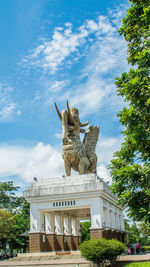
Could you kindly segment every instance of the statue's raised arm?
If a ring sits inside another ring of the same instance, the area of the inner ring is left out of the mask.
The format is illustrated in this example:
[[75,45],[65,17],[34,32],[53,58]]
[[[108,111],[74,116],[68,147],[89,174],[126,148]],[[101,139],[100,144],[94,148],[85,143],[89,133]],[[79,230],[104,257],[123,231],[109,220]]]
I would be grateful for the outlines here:
[[[83,128],[89,124],[89,122],[83,123],[80,122],[78,109],[69,107],[68,100],[67,102],[67,110],[62,110],[61,114],[55,102],[55,104],[56,110],[60,119],[62,123],[62,135],[63,149],[62,154],[64,161],[65,169],[67,177],[68,176],[70,176],[71,172],[71,168],[78,172],[80,173],[78,174],[84,174],[89,173],[95,170],[96,168],[97,161],[97,157],[95,153],[95,150],[98,139],[99,131],[99,127],[95,126],[88,126],[86,133]],[[81,142],[80,135],[80,133],[85,133],[84,137],[83,142]]]

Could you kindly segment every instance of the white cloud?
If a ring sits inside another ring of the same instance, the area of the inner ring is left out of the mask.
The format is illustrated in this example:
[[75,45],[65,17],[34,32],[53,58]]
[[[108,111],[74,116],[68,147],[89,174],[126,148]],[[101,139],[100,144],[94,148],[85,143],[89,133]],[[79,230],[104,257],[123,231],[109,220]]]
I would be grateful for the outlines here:
[[64,102],[68,98],[71,106],[77,106],[80,110],[81,116],[93,113],[104,108],[110,112],[119,110],[124,104],[122,98],[116,95],[114,80],[116,76],[119,76],[122,71],[127,71],[128,67],[126,59],[126,46],[124,41],[119,37],[117,32],[112,32],[112,36],[110,33],[102,37],[98,37],[97,41],[91,47],[87,56],[86,57],[85,64],[81,71],[80,80],[78,84],[71,87],[61,95],[59,99]]
[[[94,20],[87,20],[81,25],[73,32],[73,26],[71,22],[65,23],[63,27],[56,27],[53,32],[52,36],[46,39],[42,38],[39,39],[40,44],[28,53],[28,54],[22,61],[27,64],[32,66],[34,65],[40,67],[46,71],[48,70],[52,73],[55,73],[62,64],[64,63],[65,59],[74,53],[74,58],[76,58],[80,48],[84,45],[84,51],[81,52],[83,56],[86,49],[85,48],[85,44],[88,45],[88,38],[92,34],[94,34],[96,38],[100,37],[100,36],[106,40],[106,36],[111,36],[115,33],[118,35],[117,31],[118,23],[121,19],[125,10],[121,6],[120,10],[114,11],[112,12],[110,9],[108,16],[100,16]],[[94,38],[94,43],[96,40]]]
[[5,104],[5,106],[1,108],[0,113],[0,120],[3,121],[9,119],[12,115],[16,109],[17,104],[15,103],[9,103]]
[[[43,101],[47,104],[51,103],[46,99],[50,99],[52,100],[56,98],[61,102],[67,100],[68,98],[71,105],[77,105],[81,110],[82,115],[93,113],[107,106],[110,113],[112,109],[118,110],[122,104],[121,97],[116,98],[114,81],[115,77],[120,75],[121,72],[127,70],[126,52],[126,45],[122,38],[119,35],[117,31],[120,25],[126,7],[122,6],[113,11],[110,9],[107,16],[98,16],[93,20],[85,20],[78,28],[74,29],[72,23],[68,22],[61,27],[56,27],[53,32],[52,36],[46,39],[40,39],[38,47],[37,45],[25,58],[27,66],[40,68],[43,70],[42,83],[45,87],[44,94],[42,89]],[[78,67],[76,73],[71,68],[78,63]],[[68,70],[72,71],[69,77]],[[78,60],[83,58],[82,63]]]
[[64,86],[66,86],[68,82],[64,80],[63,81],[59,81],[55,80],[53,84],[49,87],[49,90],[56,93],[57,92],[61,91]]
[[38,178],[51,178],[56,177],[64,173],[63,161],[62,158],[61,153],[51,146],[42,143],[38,143],[36,146],[32,147],[15,146],[1,145],[0,150],[0,176],[4,177],[9,176],[14,176],[14,175],[18,176],[27,182],[32,182],[34,176]]
[[[23,181],[28,182],[32,182],[34,176],[41,179],[48,178],[55,178],[65,173],[64,165],[61,153],[58,149],[48,144],[39,143],[32,147],[27,147],[11,145],[1,145],[0,150],[0,177],[4,177],[15,176],[20,177]],[[97,147],[98,165],[97,169],[98,175],[111,183],[111,179],[109,173],[107,169],[107,165],[112,158],[113,153],[120,147],[121,142],[121,138],[101,138],[99,142]]]
[[112,179],[110,176],[109,170],[107,168],[108,164],[109,164],[113,157],[113,153],[117,151],[118,150],[120,150],[121,144],[123,141],[121,137],[106,137],[100,136],[97,146],[97,153],[98,159],[97,170],[98,174],[102,179],[103,177],[105,181],[109,181],[110,185],[112,183]]
[[98,32],[99,36],[101,34],[107,34],[111,35],[112,33],[116,31],[116,28],[112,26],[112,25],[109,20],[108,17],[104,16],[100,15],[102,16],[99,16],[99,23],[98,21],[99,29],[99,34]]
[[88,20],[87,23],[87,28],[88,28],[93,32],[98,30],[98,24],[94,21],[92,20]]
[[100,136],[99,139],[98,143],[97,148],[98,153],[99,161],[106,165],[109,164],[110,160],[112,159],[113,155],[114,152],[120,149],[121,144],[123,141],[121,136],[115,137],[106,137]]
[[34,65],[40,67],[46,71],[50,71],[51,73],[55,73],[58,69],[59,66],[61,66],[65,59],[67,57],[71,54],[77,51],[77,48],[82,45],[85,41],[85,39],[88,35],[89,33],[87,29],[86,29],[84,25],[80,27],[77,33],[73,33],[72,31],[72,27],[71,23],[66,23],[64,28],[55,28],[52,37],[51,41],[47,40],[46,40],[41,44],[34,49],[30,53],[27,57],[23,59],[23,63],[27,63],[27,65]]
[[11,119],[14,115],[21,115],[21,111],[18,109],[18,105],[17,103],[13,101],[13,99],[11,95],[13,90],[13,88],[5,84],[1,83],[0,84],[0,121],[7,121]]
[[72,94],[70,93],[71,104],[80,106],[83,114],[92,113],[107,106],[107,110],[118,110],[123,103],[120,96],[116,98],[116,95],[114,81],[115,77],[120,75],[121,71],[127,71],[128,67],[126,59],[126,45],[123,39],[118,35],[117,28],[114,27],[111,19],[104,16],[100,16],[98,24],[99,26],[97,33],[97,38],[94,42],[89,49],[89,53],[86,57],[84,69],[83,67],[82,71],[81,80],[80,84],[75,87],[73,87]]
[[105,182],[109,182],[111,185],[112,181],[112,180],[110,176],[109,172],[104,164],[99,164],[97,167],[97,172],[98,176],[104,180]]
[[102,79],[97,78],[97,79],[93,77],[89,77],[88,81],[85,83],[81,84],[75,92],[72,92],[72,94],[70,98],[71,99],[70,104],[71,106],[75,106],[77,105],[79,106],[81,111],[80,114],[82,116],[86,114],[94,113],[98,108],[101,108],[109,97],[112,89],[112,87],[110,84],[106,84]]
[[62,139],[62,134],[60,133],[56,133],[55,136],[57,139]]

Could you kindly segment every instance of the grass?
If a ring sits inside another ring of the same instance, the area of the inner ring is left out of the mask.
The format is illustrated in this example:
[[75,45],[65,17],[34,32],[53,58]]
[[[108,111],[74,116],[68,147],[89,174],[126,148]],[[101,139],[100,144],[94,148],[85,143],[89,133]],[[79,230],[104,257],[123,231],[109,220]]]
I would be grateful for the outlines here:
[[124,266],[126,267],[150,267],[150,262],[142,262],[138,263],[131,263]]

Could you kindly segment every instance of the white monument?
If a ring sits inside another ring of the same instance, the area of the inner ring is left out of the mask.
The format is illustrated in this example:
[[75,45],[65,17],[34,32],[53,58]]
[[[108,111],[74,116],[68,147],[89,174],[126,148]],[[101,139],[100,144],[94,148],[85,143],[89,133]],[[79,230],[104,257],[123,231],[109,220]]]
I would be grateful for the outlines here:
[[[63,134],[63,155],[66,173],[66,176],[58,177],[53,177],[50,179],[38,179],[29,187],[24,192],[24,197],[30,204],[30,227],[29,240],[30,252],[55,251],[67,251],[77,250],[81,241],[80,220],[84,220],[91,219],[91,225],[90,232],[91,238],[95,238],[104,237],[109,239],[112,238],[116,238],[124,243],[124,234],[123,209],[116,204],[117,198],[110,192],[109,187],[103,180],[97,176],[96,172],[92,173],[96,168],[97,157],[95,153],[95,149],[98,138],[99,127],[95,126],[88,126],[86,133],[82,128],[89,123],[80,123],[78,110],[74,108],[70,109],[67,102],[67,111],[62,111],[62,115],[56,106],[57,112],[62,122]],[[79,172],[79,175],[70,176],[71,168]],[[85,133],[83,141],[82,143],[80,139],[80,132]]]

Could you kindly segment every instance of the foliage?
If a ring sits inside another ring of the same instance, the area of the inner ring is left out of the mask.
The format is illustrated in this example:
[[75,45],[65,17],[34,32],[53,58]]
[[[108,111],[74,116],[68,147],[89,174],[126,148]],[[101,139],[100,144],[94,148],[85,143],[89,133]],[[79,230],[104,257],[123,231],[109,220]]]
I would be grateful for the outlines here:
[[112,264],[115,260],[116,261],[118,255],[122,254],[122,253],[125,249],[125,248],[124,244],[114,239],[110,240],[106,240],[106,239],[101,238],[99,239],[92,239],[88,241],[84,241],[80,246],[80,248],[82,256],[91,261],[99,266],[100,266],[106,262],[106,261],[110,261]]
[[13,186],[13,182],[1,182],[0,185],[0,238],[1,248],[6,249],[6,245],[9,245],[11,252],[15,249],[19,249],[23,248],[24,253],[28,245],[28,239],[20,235],[29,230],[29,205],[23,197],[19,197],[15,195],[15,193],[18,189],[20,187],[15,187]]
[[82,222],[80,223],[81,227],[81,240],[82,242],[88,240],[90,240],[90,232],[91,222],[89,221],[84,221],[86,222]]
[[138,226],[140,231],[140,233],[142,233],[143,238],[143,242],[146,244],[150,244],[150,223],[140,222]]
[[0,182],[0,208],[2,208],[10,211],[15,213],[15,212],[18,208],[23,203],[24,199],[21,197],[17,197],[15,194],[15,192],[20,188],[18,187],[13,186],[13,182],[11,181],[7,182]]
[[128,44],[128,62],[135,67],[131,68],[128,73],[122,73],[123,76],[116,78],[116,83],[118,95],[122,96],[127,103],[127,104],[118,114],[120,121],[124,128],[122,133],[124,136],[124,141],[121,147],[121,150],[116,152],[112,161],[109,167],[111,171],[111,175],[113,179],[112,192],[118,194],[118,203],[128,208],[128,215],[134,219],[140,221],[150,222],[150,143],[150,78],[149,73],[150,51],[150,43],[149,39],[150,31],[150,6],[148,0],[130,0],[130,7],[127,12],[126,17],[122,20],[122,25],[119,32],[123,35]]
[[125,229],[128,233],[126,235],[126,243],[131,242],[136,243],[138,241],[142,241],[141,239],[141,235],[140,230],[136,224],[135,222],[131,225],[128,224],[126,220],[124,223]]
[[150,252],[150,246],[145,246],[144,248],[146,249],[144,250]]
[[6,210],[0,209],[0,240],[2,240],[7,239],[12,237],[15,230],[16,230],[15,219],[15,215],[14,215],[10,212]]
[[139,224],[139,228],[142,233],[146,235],[149,235],[150,237],[150,223],[140,222]]
[[22,234],[28,231],[30,227],[29,214],[29,205],[24,199],[24,202],[21,207],[16,214],[15,219],[16,229],[15,233],[15,237],[10,244],[11,248],[14,249],[18,249],[23,248],[24,253],[25,252],[27,247],[28,247],[28,238],[24,236],[22,236]]
[[6,244],[10,244],[12,240],[16,239],[15,238],[15,234],[17,226],[16,225],[15,219],[15,215],[11,213],[12,212],[6,210],[0,209],[0,249],[5,250],[6,250]]
[[126,243],[131,242],[136,243],[138,240],[141,244],[142,242],[145,246],[145,244],[149,244],[150,236],[150,224],[143,222],[138,223],[138,224],[134,222],[132,225],[129,224],[127,220],[125,220],[124,223],[125,230],[129,233],[126,234]]

